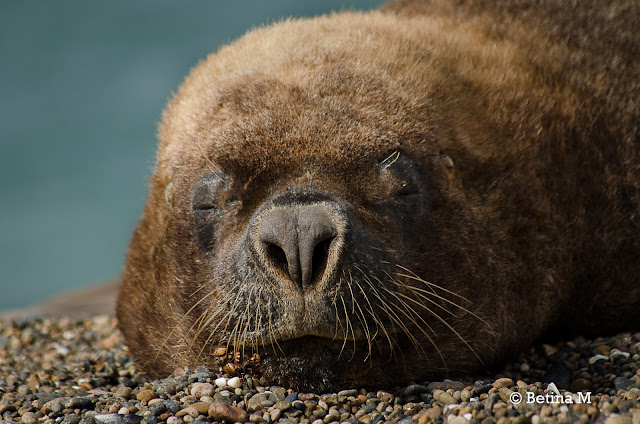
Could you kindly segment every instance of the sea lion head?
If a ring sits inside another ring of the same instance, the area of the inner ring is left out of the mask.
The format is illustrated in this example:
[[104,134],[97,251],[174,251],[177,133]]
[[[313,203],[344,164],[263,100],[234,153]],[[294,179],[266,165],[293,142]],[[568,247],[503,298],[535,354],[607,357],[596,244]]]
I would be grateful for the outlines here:
[[446,49],[433,47],[449,42],[436,25],[410,24],[376,12],[368,15],[349,13],[309,20],[287,21],[251,33],[207,58],[195,68],[165,110],[159,133],[160,144],[149,199],[128,253],[117,313],[130,350],[143,370],[155,378],[172,372],[177,366],[213,364],[213,352],[221,345],[247,356],[258,352],[262,361],[253,371],[272,383],[319,391],[341,386],[370,386],[470,371],[493,360],[509,332],[503,331],[507,307],[492,294],[504,284],[494,252],[495,240],[485,226],[487,214],[479,207],[481,194],[463,184],[478,178],[475,166],[484,159],[482,152],[468,153],[465,140],[491,138],[478,104],[449,68]]

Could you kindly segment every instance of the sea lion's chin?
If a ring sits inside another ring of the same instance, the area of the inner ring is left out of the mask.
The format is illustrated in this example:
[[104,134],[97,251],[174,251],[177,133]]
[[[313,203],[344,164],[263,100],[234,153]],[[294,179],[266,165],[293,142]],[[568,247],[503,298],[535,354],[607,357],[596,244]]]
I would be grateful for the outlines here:
[[344,340],[307,335],[293,339],[276,341],[271,345],[264,347],[259,366],[256,370],[256,375],[274,384],[319,393],[331,391],[351,374],[352,368],[357,367],[361,368],[367,356],[367,340]]

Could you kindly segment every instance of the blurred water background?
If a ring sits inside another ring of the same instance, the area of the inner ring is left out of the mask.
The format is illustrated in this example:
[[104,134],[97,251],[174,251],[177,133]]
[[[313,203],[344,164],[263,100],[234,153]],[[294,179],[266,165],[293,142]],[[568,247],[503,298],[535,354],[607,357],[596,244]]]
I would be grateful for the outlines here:
[[4,1],[0,3],[0,310],[26,306],[65,292],[113,278],[120,273],[129,238],[142,210],[155,153],[155,131],[164,103],[177,88],[189,69],[210,52],[240,36],[252,27],[272,22],[288,16],[311,16],[335,10],[376,8],[383,0],[253,0],[249,1],[179,0],[30,0],[26,1]]

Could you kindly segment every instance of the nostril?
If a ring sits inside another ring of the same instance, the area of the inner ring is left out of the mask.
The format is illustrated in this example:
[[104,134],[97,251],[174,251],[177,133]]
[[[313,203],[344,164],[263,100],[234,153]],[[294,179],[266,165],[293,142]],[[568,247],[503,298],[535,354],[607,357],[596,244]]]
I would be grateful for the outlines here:
[[331,244],[336,237],[332,236],[318,243],[317,243],[313,250],[312,261],[312,270],[311,281],[316,282],[324,273],[327,265],[330,248]]
[[264,269],[282,275],[273,277],[278,281],[283,281],[287,278],[301,289],[306,289],[321,280],[335,259],[332,252],[339,252],[335,245],[334,240],[338,240],[339,233],[333,220],[333,210],[324,205],[300,205],[302,206],[275,207],[265,212],[260,218],[257,236],[254,240],[257,254]]
[[275,244],[266,242],[268,256],[275,267],[280,269],[286,274],[290,273],[289,272],[287,259],[285,251],[279,246]]

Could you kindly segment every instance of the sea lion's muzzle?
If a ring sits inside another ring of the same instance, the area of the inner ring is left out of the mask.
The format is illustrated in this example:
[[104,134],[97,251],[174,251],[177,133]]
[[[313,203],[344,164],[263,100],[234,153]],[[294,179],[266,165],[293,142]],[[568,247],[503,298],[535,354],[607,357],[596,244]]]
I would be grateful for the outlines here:
[[273,275],[290,290],[306,291],[321,287],[323,282],[333,280],[344,251],[344,242],[347,231],[347,216],[336,202],[306,195],[304,200],[297,196],[283,196],[268,204],[255,214],[250,226],[253,230],[249,232],[249,238],[255,262],[261,265],[266,274]]
[[323,273],[326,268],[330,250],[336,245],[335,240],[338,233],[327,205],[311,205],[280,207],[269,211],[261,218],[260,232],[257,242],[263,244],[262,252],[266,253],[265,262],[288,276],[291,281],[303,290],[309,287],[316,281],[322,278]]

